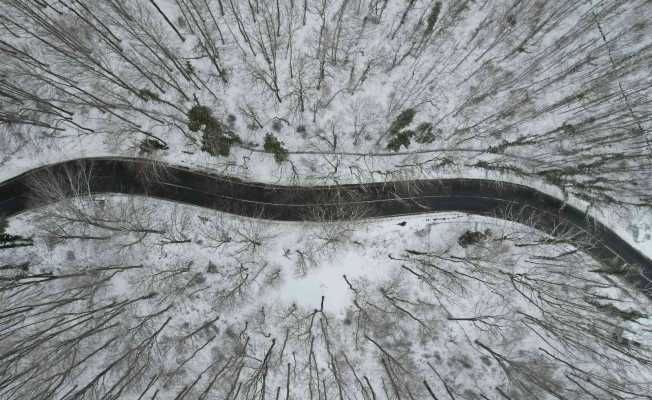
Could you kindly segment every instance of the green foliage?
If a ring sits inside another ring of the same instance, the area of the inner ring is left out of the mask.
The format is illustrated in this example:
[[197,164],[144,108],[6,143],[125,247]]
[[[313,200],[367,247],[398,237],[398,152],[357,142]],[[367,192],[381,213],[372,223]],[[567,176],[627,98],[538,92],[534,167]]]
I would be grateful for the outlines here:
[[224,125],[213,116],[211,110],[205,106],[196,105],[191,108],[187,114],[188,120],[188,127],[191,131],[196,132],[202,129],[202,150],[214,156],[229,156],[232,144],[242,143],[240,138],[232,132],[227,130]]
[[491,231],[488,229],[483,232],[477,231],[467,231],[458,238],[458,244],[462,247],[466,248],[468,246],[476,244],[481,242],[487,239],[491,236]]
[[440,14],[442,5],[440,1],[436,1],[438,2],[434,3],[430,13],[427,19],[427,27],[426,25],[425,35],[429,35],[433,30],[434,26],[436,23]]
[[139,95],[144,101],[148,101],[152,100],[155,101],[159,101],[160,99],[158,95],[154,92],[148,89],[140,89],[139,91]]
[[432,143],[436,137],[433,133],[433,127],[432,123],[425,122],[420,124],[419,124],[415,130],[415,141],[421,144],[428,143]]
[[387,149],[395,152],[399,151],[401,146],[403,146],[407,149],[411,143],[410,138],[414,135],[414,131],[406,130],[399,132],[393,136],[388,143],[386,147]]
[[226,157],[229,156],[232,145],[242,143],[239,137],[231,132],[226,132],[220,124],[218,125],[208,127],[204,129],[202,139],[202,150],[205,151],[214,156],[222,156]]
[[390,139],[386,147],[387,149],[395,152],[399,151],[401,146],[403,146],[407,149],[411,142],[411,138],[415,135],[415,131],[409,130],[402,130],[412,122],[417,112],[413,109],[409,108],[401,112],[392,123],[389,130]]
[[212,111],[208,107],[204,106],[196,105],[191,108],[188,112],[187,116],[189,121],[188,123],[188,127],[191,131],[196,132],[200,130],[202,126],[206,126],[212,123],[216,122],[212,115]]
[[276,162],[280,164],[288,160],[289,153],[287,149],[283,147],[283,143],[277,139],[273,134],[266,134],[263,147],[266,152],[273,154]]
[[391,125],[389,130],[391,134],[396,134],[402,129],[406,127],[411,123],[416,113],[415,109],[410,108],[401,112],[393,122]]
[[500,154],[504,152],[504,151],[510,144],[508,141],[504,140],[500,143],[495,145],[490,145],[487,149],[487,153]]

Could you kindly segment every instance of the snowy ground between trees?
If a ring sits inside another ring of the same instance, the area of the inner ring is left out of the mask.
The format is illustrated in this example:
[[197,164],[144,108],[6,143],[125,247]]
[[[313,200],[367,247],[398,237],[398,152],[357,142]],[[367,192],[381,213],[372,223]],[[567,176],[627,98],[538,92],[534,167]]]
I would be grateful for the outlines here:
[[[31,8],[21,0],[2,0],[7,21],[0,30],[5,61],[0,66],[4,77],[2,123],[0,127],[0,180],[42,164],[86,156],[143,156],[256,181],[307,184],[407,179],[417,177],[485,176],[529,183],[587,208],[649,255],[652,243],[648,238],[652,223],[647,207],[652,192],[649,156],[650,87],[650,6],[645,0],[591,1],[383,1],[230,1],[222,0],[90,1]],[[226,158],[205,152],[206,129],[190,130],[189,112],[197,104],[208,108],[223,129],[241,137]],[[279,165],[260,145],[268,134],[276,135],[288,151],[288,160]],[[153,135],[165,142],[168,149],[143,149],[143,141]],[[391,130],[401,115],[410,110],[414,113],[402,130]],[[393,136],[407,138],[397,153],[386,148]]]
[[[612,276],[588,271],[602,268],[565,241],[552,241],[527,226],[490,218],[448,213],[351,222],[311,223],[285,223],[255,220],[150,199],[104,196],[92,200],[74,199],[12,219],[10,232],[34,237],[34,246],[3,251],[3,264],[24,266],[3,269],[3,306],[6,319],[0,341],[4,349],[14,348],[5,361],[18,371],[41,371],[44,383],[63,374],[71,392],[121,393],[124,398],[137,398],[145,389],[163,399],[224,396],[239,390],[241,398],[290,393],[290,398],[337,398],[341,389],[345,398],[396,398],[400,395],[428,399],[428,388],[442,395],[448,391],[464,399],[497,398],[498,390],[514,398],[547,398],[553,393],[581,399],[583,386],[601,399],[613,395],[624,381],[633,394],[622,398],[641,398],[651,390],[650,346],[652,342],[652,305]],[[57,331],[46,341],[39,341],[37,333],[54,321]],[[482,233],[468,243],[459,239],[466,231]],[[32,390],[14,382],[16,393]],[[105,368],[109,368],[100,380],[87,387]],[[24,309],[18,320],[9,310]]]
[[[652,6],[645,0],[441,0],[306,0],[70,0],[54,1],[0,0],[0,182],[39,166],[79,157],[142,157],[251,181],[295,185],[338,184],[437,178],[490,178],[528,185],[585,209],[648,256],[652,256],[652,171],[650,160]],[[432,399],[652,399],[652,327],[650,302],[584,255],[572,238],[551,239],[522,225],[461,214],[433,214],[358,222],[284,223],[254,220],[148,199],[109,195],[69,200],[12,218],[6,233],[33,238],[33,246],[0,249],[0,399],[61,399],[311,399],[411,400]],[[262,146],[270,134],[282,148]],[[202,124],[192,121],[193,111],[204,110]]]

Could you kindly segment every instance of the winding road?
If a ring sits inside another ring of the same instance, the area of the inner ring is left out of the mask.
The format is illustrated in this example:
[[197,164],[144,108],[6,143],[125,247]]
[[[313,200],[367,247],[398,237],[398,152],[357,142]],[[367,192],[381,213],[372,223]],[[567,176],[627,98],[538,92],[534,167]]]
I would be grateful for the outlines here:
[[652,290],[652,261],[594,218],[556,198],[527,186],[498,181],[478,179],[437,179],[329,186],[283,186],[249,182],[192,170],[182,167],[137,158],[85,158],[49,165],[26,172],[0,184],[0,213],[9,217],[39,206],[60,200],[64,197],[84,194],[115,193],[153,197],[261,219],[291,221],[353,219],[382,217],[452,211],[488,216],[523,223],[556,237],[572,237],[574,242],[583,244],[581,249],[606,266],[628,271],[625,279],[647,292]]

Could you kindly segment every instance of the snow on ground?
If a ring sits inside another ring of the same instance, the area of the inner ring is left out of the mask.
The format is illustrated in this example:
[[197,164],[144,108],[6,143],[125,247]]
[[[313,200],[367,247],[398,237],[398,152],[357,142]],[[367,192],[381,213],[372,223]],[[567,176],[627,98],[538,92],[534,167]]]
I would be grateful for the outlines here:
[[[102,1],[85,2],[86,11],[100,18],[120,41],[119,53],[108,39],[81,19],[78,4],[26,9],[6,0],[6,17],[30,29],[2,28],[0,37],[15,48],[1,68],[9,83],[73,112],[72,121],[54,118],[55,130],[19,123],[0,127],[0,180],[40,165],[83,156],[137,156],[146,132],[164,139],[170,148],[147,156],[168,162],[263,182],[311,184],[436,177],[483,176],[527,183],[562,197],[562,189],[570,194],[569,201],[584,207],[589,202],[595,215],[612,228],[625,227],[627,239],[646,252],[649,246],[636,239],[628,227],[640,211],[613,206],[615,200],[646,204],[652,188],[648,187],[649,127],[649,5],[644,0],[624,1],[440,2],[423,1],[397,2],[304,2],[258,2],[255,7],[241,2],[187,2],[160,0],[156,2],[186,41],[182,41],[149,2],[125,2],[119,8]],[[208,106],[216,117],[241,137],[247,148],[233,147],[230,157],[215,157],[202,150],[202,133],[188,130],[187,110],[198,103]],[[396,155],[386,148],[391,124],[408,108],[417,112],[407,128],[414,130],[422,123],[432,123],[433,137],[421,143],[414,139]],[[80,46],[70,49],[71,58],[37,39],[44,17],[64,27]],[[29,97],[6,103],[6,111],[22,117],[52,118],[30,111],[52,108]],[[271,155],[262,153],[261,143],[268,132],[277,136],[290,151],[289,161],[278,166]],[[135,88],[153,91],[161,101],[145,100],[107,78],[112,75],[88,67],[93,61]],[[48,62],[43,73],[53,79],[44,82],[16,49]],[[276,72],[280,101],[268,84]],[[212,51],[201,32],[216,46]],[[217,54],[217,67],[209,56]],[[223,69],[227,83],[219,78]],[[267,35],[270,26],[277,35]]]
[[[304,185],[350,183],[446,177],[479,177],[527,184],[588,211],[650,257],[652,253],[651,175],[649,169],[650,76],[649,71],[650,6],[645,0],[589,1],[350,1],[336,2],[191,0],[52,2],[46,7],[25,7],[20,0],[2,0],[0,76],[0,181],[36,167],[68,159],[97,156],[139,156],[252,181]],[[2,363],[13,371],[31,371],[0,388],[28,398],[49,398],[47,378],[79,383],[84,397],[111,390],[119,398],[140,398],[136,388],[151,387],[162,398],[261,398],[338,398],[427,398],[431,387],[440,398],[450,389],[457,398],[643,398],[650,391],[650,302],[622,286],[617,276],[587,272],[598,267],[568,246],[548,244],[538,233],[517,224],[457,214],[411,216],[359,223],[305,224],[261,222],[158,201],[108,196],[103,202],[78,199],[11,219],[10,232],[35,237],[35,246],[2,251],[0,266],[30,262],[29,269],[3,268],[1,349],[10,349]],[[202,151],[203,132],[189,131],[188,110],[199,104],[207,106],[220,122],[244,141],[225,158]],[[397,153],[388,148],[393,124],[410,109],[415,115],[403,128],[413,134]],[[279,164],[260,148],[267,133],[273,133],[289,151],[288,160]],[[169,149],[144,152],[141,145],[148,134],[164,140]],[[463,247],[457,241],[466,230],[477,232],[473,243]],[[50,340],[39,341],[44,330],[60,329]],[[152,7],[157,3],[180,34]],[[116,367],[92,381],[113,360]]]
[[[563,375],[580,373],[567,369],[554,356],[578,366],[596,379],[607,371],[611,380],[639,382],[631,389],[643,393],[649,390],[652,372],[648,367],[632,364],[627,353],[649,358],[652,305],[617,282],[619,278],[587,272],[598,267],[568,244],[552,244],[530,227],[495,219],[452,213],[399,217],[351,223],[298,223],[259,221],[151,199],[104,196],[93,202],[76,200],[21,215],[11,221],[10,233],[34,236],[35,246],[3,251],[3,264],[29,262],[28,274],[83,274],[79,278],[48,281],[33,287],[26,283],[33,278],[20,277],[24,290],[4,299],[14,307],[28,304],[32,290],[43,289],[40,301],[45,302],[56,292],[59,300],[68,293],[85,293],[77,286],[100,281],[89,300],[56,312],[63,318],[68,311],[107,307],[152,294],[121,314],[120,328],[114,327],[98,335],[98,344],[118,333],[136,344],[168,318],[172,318],[159,336],[160,353],[152,353],[141,380],[161,374],[159,398],[172,399],[198,376],[197,387],[189,392],[197,396],[210,380],[201,373],[238,355],[238,343],[246,337],[243,386],[250,383],[273,344],[267,379],[269,395],[286,386],[286,363],[292,364],[291,395],[305,399],[317,369],[327,382],[328,397],[336,395],[338,378],[348,391],[358,390],[347,361],[358,375],[367,376],[376,391],[388,384],[386,368],[404,370],[404,374],[393,375],[399,392],[408,388],[424,397],[423,376],[437,392],[446,390],[430,368],[434,367],[451,391],[463,396],[494,395],[496,386],[518,399],[530,389],[547,399],[530,374],[570,391],[566,395],[581,395]],[[117,343],[111,352],[92,356],[93,364],[73,379],[81,385],[128,348]],[[108,281],[98,267],[136,266],[114,274]],[[462,246],[459,239],[468,230],[482,235]],[[613,337],[628,345],[615,353],[607,347]],[[89,226],[81,216],[92,215],[105,226]],[[121,367],[105,377],[109,383],[120,376]],[[24,333],[0,339],[17,343]],[[153,315],[146,327],[134,328],[144,318]],[[590,355],[596,349],[604,358],[599,362]],[[584,337],[588,348],[578,346],[577,337]],[[337,367],[332,367],[329,351],[335,353]],[[125,216],[124,209],[134,214],[124,221],[115,216]],[[642,314],[625,318],[621,313],[635,311]],[[228,379],[214,393],[228,390]],[[125,391],[125,398],[137,398],[139,394]],[[41,352],[58,343],[54,338]],[[36,313],[22,323],[39,319]],[[79,346],[80,355],[91,350]],[[65,337],[74,338],[74,329]],[[536,349],[543,347],[551,356]]]
[[[189,167],[195,170],[213,174],[217,173],[263,183],[295,185],[313,185],[378,182],[391,182],[416,179],[467,178],[487,179],[510,182],[525,185],[561,199],[578,208],[587,211],[594,217],[614,231],[635,248],[652,258],[652,214],[647,207],[640,207],[629,205],[591,204],[575,196],[563,193],[559,188],[534,177],[523,177],[508,173],[468,167],[450,167],[446,168],[432,167],[407,168],[399,166],[429,157],[421,155],[382,157],[359,157],[326,156],[310,167],[323,171],[331,165],[342,162],[347,168],[340,166],[337,172],[326,177],[316,174],[312,176],[308,169],[296,174],[286,165],[278,166],[268,154],[235,150],[234,154],[242,154],[242,164],[217,163],[211,156],[204,156],[204,162],[198,162],[197,156],[167,157],[158,158],[154,161],[169,162],[176,166]],[[77,138],[64,147],[52,146],[50,151],[45,151],[34,156],[15,157],[0,170],[0,179],[6,180],[41,166],[82,157],[108,157],[115,156],[117,152],[109,150],[94,152],[91,146],[78,145]],[[137,151],[118,153],[123,156],[138,157]],[[313,156],[302,156],[314,162]]]

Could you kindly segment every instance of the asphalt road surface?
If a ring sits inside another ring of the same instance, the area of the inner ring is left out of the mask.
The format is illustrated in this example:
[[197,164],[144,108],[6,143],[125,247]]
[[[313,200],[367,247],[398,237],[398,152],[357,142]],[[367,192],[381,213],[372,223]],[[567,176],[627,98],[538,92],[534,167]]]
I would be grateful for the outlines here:
[[62,199],[69,196],[108,193],[140,195],[173,201],[261,219],[292,221],[373,218],[450,211],[455,211],[487,216],[523,223],[556,237],[573,235],[574,242],[583,243],[581,249],[606,266],[629,271],[625,277],[631,283],[647,291],[652,291],[652,261],[594,218],[556,198],[526,186],[505,182],[477,179],[440,179],[329,186],[282,186],[248,182],[141,159],[125,158],[86,158],[50,165],[29,171],[0,184],[0,214],[9,217]]

